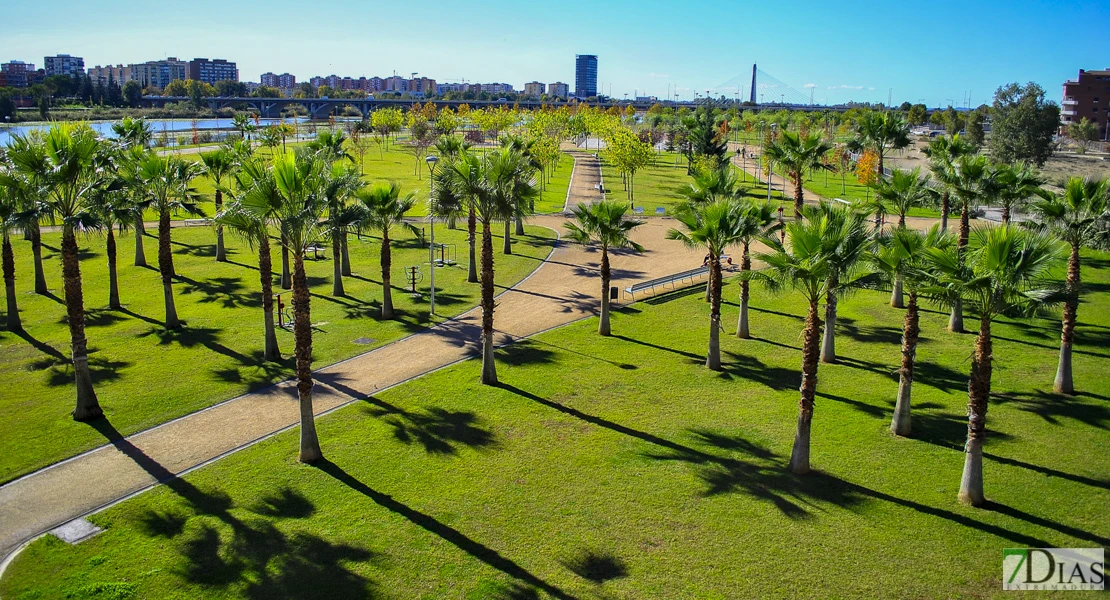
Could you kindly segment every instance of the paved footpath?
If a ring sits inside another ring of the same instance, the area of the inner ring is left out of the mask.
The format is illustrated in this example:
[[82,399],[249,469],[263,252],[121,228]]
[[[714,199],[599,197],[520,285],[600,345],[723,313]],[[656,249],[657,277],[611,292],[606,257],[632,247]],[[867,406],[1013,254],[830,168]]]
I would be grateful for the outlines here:
[[[0,487],[0,557],[4,557],[25,542],[68,521],[95,511],[299,423],[295,384],[288,381],[239,397],[136,434],[27,475]],[[380,348],[315,372],[314,409],[319,414],[479,353],[480,309],[476,308],[460,316]],[[560,240],[549,257],[527,278],[498,297],[495,313],[498,345],[596,314],[600,295],[599,252]],[[624,287],[637,280],[657,277],[699,266],[701,255],[663,237],[674,221],[667,219],[649,219],[632,236],[647,249],[642,255],[622,254],[612,257],[614,285]],[[601,179],[598,164],[592,155],[578,155],[567,200],[568,208],[600,196],[594,185]],[[533,223],[562,232],[563,215],[534,217]],[[480,367],[474,364],[474,377],[478,379]]]

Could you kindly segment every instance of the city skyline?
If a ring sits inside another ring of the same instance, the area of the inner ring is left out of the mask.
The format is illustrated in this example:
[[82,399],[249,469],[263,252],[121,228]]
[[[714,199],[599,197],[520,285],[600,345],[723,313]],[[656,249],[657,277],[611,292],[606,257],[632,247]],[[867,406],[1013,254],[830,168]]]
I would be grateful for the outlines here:
[[[96,8],[96,28],[76,28],[88,6],[64,0],[51,6],[19,5],[11,7],[12,20],[22,25],[0,40],[0,59],[41,63],[42,57],[64,53],[84,57],[86,67],[157,60],[168,56],[222,58],[237,62],[243,81],[258,81],[262,72],[293,73],[300,82],[314,76],[410,76],[412,72],[444,82],[509,82],[519,90],[526,82],[573,82],[575,54],[598,54],[598,91],[619,98],[628,95],[693,98],[694,93],[733,96],[746,91],[752,63],[819,103],[910,101],[936,106],[986,103],[997,87],[1011,81],[1040,83],[1050,99],[1059,101],[1061,84],[1081,69],[1101,69],[1110,66],[1104,47],[1110,8],[1095,1],[1048,7],[1033,2],[960,4],[940,3],[923,16],[908,8],[868,2],[851,11],[805,2],[808,19],[799,20],[789,11],[719,2],[692,13],[649,3],[616,2],[601,6],[570,2],[555,7],[523,6],[494,2],[480,30],[497,32],[489,35],[472,34],[480,17],[451,4],[433,8],[421,24],[423,35],[414,38],[408,28],[375,28],[371,36],[315,22],[291,29],[296,35],[281,34],[269,23],[275,14],[292,14],[293,3],[278,0],[272,12],[199,0],[188,7],[147,6],[130,0]],[[377,22],[412,19],[401,7],[346,4],[337,7],[352,21]],[[595,22],[633,21],[604,35],[574,35],[586,14]],[[1067,42],[1030,43],[1028,38],[1035,25],[1038,31],[1067,31]],[[138,11],[151,16],[138,31],[124,17]],[[938,19],[947,10],[959,12],[960,18]],[[521,22],[544,22],[545,28],[522,27]],[[680,43],[684,35],[711,43]]]

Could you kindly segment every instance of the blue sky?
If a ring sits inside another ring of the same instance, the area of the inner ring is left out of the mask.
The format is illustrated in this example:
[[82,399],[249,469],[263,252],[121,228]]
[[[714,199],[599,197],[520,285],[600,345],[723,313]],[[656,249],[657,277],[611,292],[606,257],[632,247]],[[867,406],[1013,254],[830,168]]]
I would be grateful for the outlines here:
[[817,102],[867,101],[906,100],[936,105],[988,102],[996,87],[1011,81],[1036,81],[1057,101],[1063,80],[1075,77],[1078,69],[1110,68],[1110,0],[1043,2],[1016,0],[913,2],[757,2],[718,0],[671,2],[613,0],[397,2],[335,0],[327,2],[192,0],[185,2],[54,0],[32,2],[6,1],[0,60],[19,59],[41,65],[44,54],[67,53],[84,57],[87,65],[138,62],[171,56],[235,59],[243,79],[256,81],[263,71],[292,72],[300,79],[329,74],[360,76],[419,73],[442,81],[504,81],[519,88],[529,81],[563,81],[573,86],[574,54],[599,54],[599,83],[614,96],[679,93],[685,98],[732,81],[730,87],[713,92],[735,96],[737,83],[748,88],[752,63]]

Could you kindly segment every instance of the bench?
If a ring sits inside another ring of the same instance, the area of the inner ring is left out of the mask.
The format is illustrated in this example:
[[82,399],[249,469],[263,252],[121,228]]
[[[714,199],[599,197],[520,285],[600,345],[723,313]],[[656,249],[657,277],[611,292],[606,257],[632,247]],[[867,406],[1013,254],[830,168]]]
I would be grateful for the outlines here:
[[305,257],[307,257],[308,253],[312,252],[314,260],[321,260],[324,256],[326,249],[325,247],[319,244],[315,244],[308,246],[305,250]]
[[655,211],[655,215],[659,217],[663,217],[666,215],[666,211],[664,207],[657,207]]
[[183,225],[187,227],[194,226],[204,226],[210,223],[209,219],[203,218],[205,219],[186,219],[182,221]]
[[642,207],[636,207],[633,209],[634,215],[639,216],[643,216],[644,214],[644,208]]
[[630,297],[635,301],[635,294],[650,291],[653,295],[655,292],[655,288],[670,285],[672,289],[676,289],[676,284],[685,281],[689,281],[692,283],[698,278],[708,274],[709,270],[708,266],[703,266],[697,268],[650,280],[636,283],[624,289],[625,294]]

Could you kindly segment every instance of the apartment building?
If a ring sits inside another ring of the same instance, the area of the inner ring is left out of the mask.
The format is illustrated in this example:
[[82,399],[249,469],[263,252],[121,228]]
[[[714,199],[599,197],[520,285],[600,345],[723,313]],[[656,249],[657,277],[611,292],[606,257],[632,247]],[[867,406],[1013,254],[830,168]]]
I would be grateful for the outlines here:
[[555,82],[547,85],[547,94],[549,97],[566,99],[569,94],[569,88],[568,84],[561,82]]
[[284,73],[279,75],[269,72],[261,75],[260,81],[261,85],[281,89],[290,89],[296,87],[296,77],[289,73]]
[[236,63],[223,59],[195,58],[188,62],[187,78],[204,82],[213,85],[219,81],[239,81],[239,74]]
[[144,87],[151,87],[163,90],[173,80],[184,80],[188,78],[189,62],[181,61],[174,57],[170,57],[165,60],[152,61],[129,65],[132,80],[139,82]]
[[1069,124],[1085,118],[1097,124],[1100,140],[1109,140],[1108,123],[1110,119],[1110,69],[1089,71],[1080,69],[1076,80],[1063,83],[1063,96],[1061,108],[1061,126],[1066,128]]
[[108,85],[110,82],[114,84],[121,85],[131,80],[131,67],[120,64],[115,66],[109,65],[103,66],[97,65],[87,70],[87,74],[94,86],[99,85]]
[[524,94],[529,97],[538,98],[545,94],[545,84],[537,81],[531,81],[533,82],[526,83],[524,87]]
[[61,54],[54,56],[50,56],[44,57],[44,68],[46,76],[61,75],[72,77],[79,75],[84,75],[85,71],[84,61],[82,57],[77,57],[66,54]]

